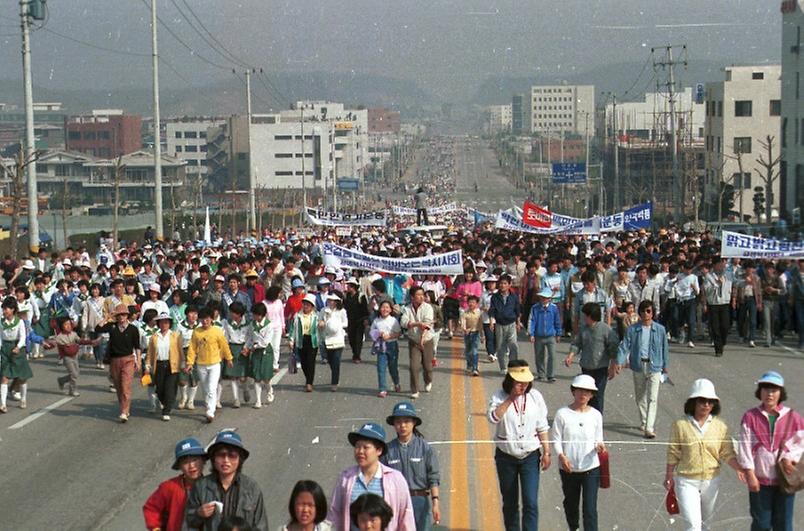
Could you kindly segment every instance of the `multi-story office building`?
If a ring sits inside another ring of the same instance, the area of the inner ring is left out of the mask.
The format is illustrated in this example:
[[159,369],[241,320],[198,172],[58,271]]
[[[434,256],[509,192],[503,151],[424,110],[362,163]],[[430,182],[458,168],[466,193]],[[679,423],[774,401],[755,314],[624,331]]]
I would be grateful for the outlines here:
[[137,115],[126,115],[123,110],[113,109],[93,110],[90,115],[74,116],[65,119],[64,125],[66,149],[102,158],[112,158],[135,152],[142,147],[141,117]]
[[590,136],[594,136],[595,118],[595,94],[593,85],[550,85],[548,86],[532,86],[530,92],[528,114],[530,118],[530,133],[547,134],[575,134],[586,135],[588,130]]
[[804,0],[786,0],[781,3],[782,22],[781,79],[781,100],[780,104],[781,124],[781,156],[779,185],[781,214],[789,219],[793,217],[794,211],[797,207],[798,223],[801,223],[801,209],[804,204],[804,68],[804,49],[802,49],[802,27],[804,27]]

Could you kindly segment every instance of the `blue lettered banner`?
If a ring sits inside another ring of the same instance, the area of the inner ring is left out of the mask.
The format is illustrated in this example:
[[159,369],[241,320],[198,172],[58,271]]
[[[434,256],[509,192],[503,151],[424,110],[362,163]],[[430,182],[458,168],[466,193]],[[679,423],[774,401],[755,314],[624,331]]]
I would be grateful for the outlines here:
[[463,273],[462,252],[459,250],[441,254],[414,258],[398,258],[370,255],[357,250],[345,248],[325,241],[323,245],[323,257],[324,265],[339,268],[347,268],[397,274],[411,274],[459,275]]
[[652,214],[652,202],[648,202],[643,204],[637,205],[627,210],[623,214],[623,220],[624,230],[629,231],[627,230],[649,229],[651,224]]
[[744,258],[804,258],[804,241],[780,240],[757,237],[723,230],[721,249],[721,257]]

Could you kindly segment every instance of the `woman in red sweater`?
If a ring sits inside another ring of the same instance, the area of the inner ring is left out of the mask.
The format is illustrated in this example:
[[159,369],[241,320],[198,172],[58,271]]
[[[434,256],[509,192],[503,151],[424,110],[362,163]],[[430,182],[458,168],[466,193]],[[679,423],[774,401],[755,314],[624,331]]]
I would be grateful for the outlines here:
[[187,495],[197,479],[201,478],[206,457],[206,452],[199,442],[191,437],[178,442],[175,449],[175,461],[172,468],[181,471],[180,475],[163,482],[147,500],[143,507],[143,511],[146,527],[149,531],[180,531],[183,525]]

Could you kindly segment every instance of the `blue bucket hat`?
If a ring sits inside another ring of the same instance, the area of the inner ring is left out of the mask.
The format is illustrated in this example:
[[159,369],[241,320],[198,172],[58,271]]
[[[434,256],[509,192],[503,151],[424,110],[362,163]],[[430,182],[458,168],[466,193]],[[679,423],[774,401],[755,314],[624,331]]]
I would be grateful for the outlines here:
[[218,433],[214,441],[210,446],[207,452],[208,457],[211,459],[217,447],[223,445],[230,446],[239,449],[241,453],[243,462],[248,458],[249,454],[248,450],[246,450],[239,435],[233,431],[223,431]]
[[175,459],[172,467],[175,471],[179,469],[179,462],[183,457],[192,456],[198,456],[206,458],[207,454],[200,443],[200,442],[193,438],[187,438],[182,440],[181,440],[176,444],[175,451]]
[[303,288],[304,287],[304,283],[301,279],[297,278],[294,278],[291,282],[291,288],[293,289],[301,287]]
[[784,389],[784,379],[778,372],[774,371],[769,371],[764,373],[757,382],[757,384],[767,384],[776,386]]
[[392,414],[386,418],[386,423],[393,426],[395,417],[406,417],[414,419],[416,427],[422,424],[422,420],[417,414],[415,407],[411,402],[400,402],[395,405]]
[[548,298],[552,299],[554,295],[553,296],[553,291],[549,288],[543,288],[538,294],[539,297]]
[[349,433],[348,436],[349,443],[354,447],[358,439],[368,439],[380,442],[385,450],[385,441],[386,435],[382,426],[376,423],[370,422],[365,424],[357,430]]

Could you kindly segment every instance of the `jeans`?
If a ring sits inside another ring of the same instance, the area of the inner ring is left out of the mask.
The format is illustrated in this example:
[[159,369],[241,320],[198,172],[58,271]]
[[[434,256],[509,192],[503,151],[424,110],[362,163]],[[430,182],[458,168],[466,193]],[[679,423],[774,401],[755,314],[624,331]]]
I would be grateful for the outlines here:
[[686,531],[701,531],[710,529],[710,523],[713,517],[718,494],[720,477],[716,476],[710,480],[702,480],[688,479],[681,476],[675,476],[675,488],[681,517],[686,521]]
[[559,470],[564,498],[563,505],[568,526],[572,530],[579,530],[579,503],[582,495],[583,519],[583,531],[594,531],[598,530],[597,515],[597,500],[600,481],[599,468],[595,468],[586,472],[567,473],[563,470]]
[[730,316],[730,304],[722,304],[720,305],[712,305],[708,306],[710,327],[715,353],[719,354],[723,353],[731,323]]
[[487,353],[491,356],[496,354],[496,349],[495,332],[491,328],[490,323],[483,323],[483,331],[485,339],[486,349]]
[[757,308],[756,301],[753,297],[749,297],[744,300],[740,307],[740,317],[738,318],[740,322],[740,335],[746,340],[751,341],[755,341],[757,320]]
[[89,338],[94,340],[100,338],[102,339],[98,344],[92,347],[95,360],[97,364],[101,364],[105,356],[107,348],[107,342],[103,334],[91,331],[89,333]]
[[425,226],[429,223],[427,209],[425,208],[418,208],[416,209],[417,221],[417,225],[422,225],[422,221],[423,221]]
[[507,369],[508,361],[518,359],[518,355],[517,332],[516,323],[512,323],[505,325],[496,324],[494,330],[496,342],[496,350],[498,357],[499,366],[501,370]]
[[549,380],[554,378],[554,362],[556,339],[553,335],[548,337],[535,337],[534,352],[538,378],[542,379],[546,376]]
[[206,417],[214,418],[218,399],[217,394],[217,389],[221,371],[221,363],[214,363],[210,365],[196,365],[198,374],[198,378],[205,398],[206,412]]
[[326,351],[327,357],[331,372],[331,385],[336,386],[339,384],[340,367],[341,363],[341,359],[343,348],[338,348],[334,349],[327,349]]
[[777,486],[760,486],[760,492],[749,492],[750,513],[752,518],[751,531],[793,531],[794,504],[795,495],[784,494]]
[[398,366],[399,348],[397,341],[385,342],[386,352],[377,354],[377,363],[378,385],[380,391],[387,391],[386,377],[386,373],[390,372],[391,378],[395,386],[400,382]]
[[669,335],[675,338],[679,338],[679,326],[680,322],[679,317],[679,305],[675,299],[667,299],[665,308],[662,313],[662,319]]
[[651,367],[650,362],[642,362],[642,371],[633,371],[635,393],[635,400],[639,411],[641,426],[646,432],[655,432],[654,428],[658,405],[658,397],[661,380],[661,373],[655,372],[651,372]]
[[687,326],[686,342],[691,342],[695,336],[696,312],[696,300],[693,298],[680,302],[678,310],[678,318],[679,330],[685,323]]
[[766,341],[766,345],[769,346],[774,342],[779,333],[779,300],[765,299],[763,302],[763,323]]
[[603,415],[604,407],[604,396],[606,387],[608,380],[608,368],[604,367],[605,368],[589,369],[581,368],[583,374],[592,376],[598,389],[598,390],[588,404],[599,411],[601,415]]
[[469,332],[464,336],[465,354],[467,366],[467,370],[478,371],[478,358],[479,338],[480,340],[479,332],[475,331],[476,332]]
[[[495,453],[495,459],[503,505],[503,512],[505,531],[538,531],[538,492],[539,488],[541,452],[536,450],[521,460],[497,449]],[[520,490],[522,497],[522,505],[521,520],[519,506]]]
[[416,528],[416,531],[430,531],[432,528],[431,509],[429,496],[411,496],[412,506]]

